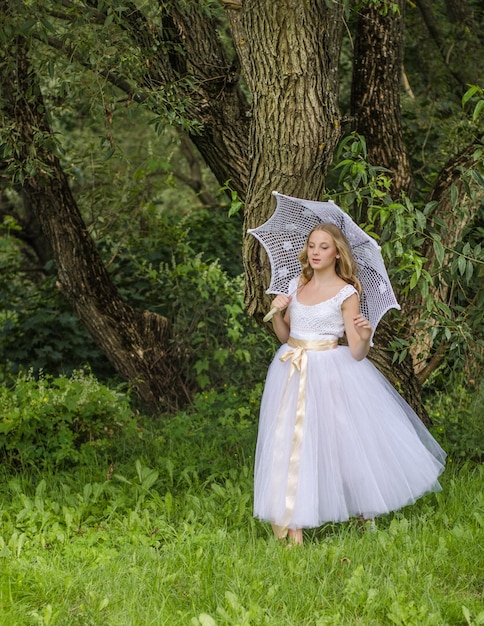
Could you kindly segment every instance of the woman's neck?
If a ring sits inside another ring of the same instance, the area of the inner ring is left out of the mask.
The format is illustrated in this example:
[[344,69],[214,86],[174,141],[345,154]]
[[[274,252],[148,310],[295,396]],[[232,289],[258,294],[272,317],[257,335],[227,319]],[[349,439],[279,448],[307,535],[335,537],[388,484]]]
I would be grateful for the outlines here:
[[335,282],[341,280],[336,271],[332,268],[324,268],[326,269],[314,270],[313,275],[311,279],[316,285],[326,285],[329,283]]

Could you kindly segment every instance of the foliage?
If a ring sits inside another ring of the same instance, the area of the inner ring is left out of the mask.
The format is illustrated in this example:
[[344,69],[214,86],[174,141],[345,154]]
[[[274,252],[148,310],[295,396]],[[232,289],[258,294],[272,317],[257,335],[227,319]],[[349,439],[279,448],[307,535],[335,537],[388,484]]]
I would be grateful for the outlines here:
[[7,231],[8,235],[0,238],[0,359],[6,368],[6,357],[3,353],[3,341],[6,336],[11,336],[12,330],[16,324],[16,311],[26,291],[29,293],[28,289],[24,290],[24,285],[22,280],[19,276],[22,256],[19,244],[17,240],[9,235],[10,226],[13,222],[15,229],[17,226],[12,218],[6,218],[0,226],[3,231]]
[[[217,208],[198,209],[198,201],[175,181],[189,178],[187,163],[181,156],[176,133],[170,127],[198,133],[188,93],[195,94],[195,86],[181,68],[170,84],[159,61],[181,53],[184,38],[166,36],[171,2],[157,8],[144,3],[131,7],[144,12],[146,31],[130,30],[129,20],[137,19],[138,10],[129,11],[119,2],[78,3],[67,8],[58,2],[30,0],[15,7],[2,26],[0,39],[6,44],[16,29],[28,38],[32,46],[32,66],[39,77],[55,138],[54,152],[60,157],[86,222],[124,296],[136,306],[162,312],[173,322],[174,338],[185,361],[187,376],[195,388],[220,390],[226,380],[249,385],[262,378],[272,346],[270,338],[245,318],[240,279],[228,280],[241,274],[239,200],[227,182],[226,189],[231,197],[230,220]],[[441,225],[434,218],[436,206],[422,201],[447,158],[480,133],[483,106],[482,88],[473,85],[461,99],[453,91],[439,55],[429,54],[427,77],[418,48],[422,40],[407,36],[405,66],[418,97],[403,101],[406,140],[418,178],[416,198],[391,199],[387,172],[368,163],[364,138],[353,135],[344,139],[336,155],[337,164],[327,181],[332,194],[379,238],[399,294],[410,300],[415,294],[423,301],[422,319],[436,348],[447,347],[447,367],[481,367],[482,339],[480,315],[484,294],[479,287],[482,276],[482,229],[471,223],[460,242],[448,250],[443,243]],[[97,374],[113,372],[63,302],[50,278],[41,287],[20,277],[22,268],[10,236],[14,225],[11,216],[6,227],[10,240],[2,237],[0,268],[7,271],[0,279],[0,353],[14,371],[22,366],[53,373],[67,373],[87,362]],[[16,172],[16,130],[7,123],[2,127],[4,155]],[[228,29],[219,4],[208,0],[196,5],[215,17],[229,45]],[[403,360],[411,346],[412,337],[394,344],[395,360]],[[437,261],[429,268],[420,249],[430,240]],[[448,286],[452,294],[449,302],[438,301],[433,290]],[[349,93],[352,51],[347,53],[347,77],[342,89]],[[121,91],[108,83],[117,77],[130,87]],[[34,145],[28,167],[37,168]],[[482,184],[482,174],[476,170],[468,174]],[[439,21],[444,14],[444,5],[434,8]],[[174,4],[181,11],[194,6],[185,2]],[[53,139],[37,133],[40,143]],[[448,36],[451,26],[447,20],[443,35]],[[453,189],[453,210],[459,206]],[[176,212],[184,216],[171,225]],[[396,3],[382,6],[394,10]]]
[[474,108],[472,112],[472,121],[475,122],[479,119],[482,114],[484,110],[484,88],[482,88],[477,85],[471,85],[462,98],[462,106],[465,107],[469,103],[474,103]]
[[[122,247],[110,237],[104,236],[98,245],[121,295],[135,308],[148,308],[169,318],[173,325],[173,336],[186,360],[184,365],[188,379],[202,388],[212,385],[220,386],[228,380],[251,383],[262,378],[273,346],[270,336],[246,315],[243,302],[241,277],[229,277],[214,258],[221,242],[215,238],[202,243],[202,234],[209,225],[223,231],[223,219],[220,214],[196,214],[188,229],[183,218],[177,220],[157,217],[144,237],[133,237],[130,248]],[[70,309],[66,300],[57,290],[54,277],[46,278],[36,285],[28,279],[17,279],[18,265],[6,267],[2,279],[15,290],[15,299],[9,289],[1,292],[0,303],[4,312],[0,320],[0,353],[12,373],[24,368],[56,375],[61,373],[68,375],[74,370],[87,364],[97,376],[105,380],[116,374]],[[233,242],[219,248],[233,271],[237,271],[240,260],[240,248]],[[228,241],[238,236],[226,228],[223,237]]]
[[229,219],[220,209],[211,209],[203,208],[193,212],[181,220],[180,227],[187,229],[187,237],[193,250],[202,256],[203,260],[207,262],[218,261],[222,269],[231,277],[239,277],[243,272],[242,257],[242,226],[240,216],[233,216]]
[[[12,374],[29,368],[36,373],[40,371],[53,375],[62,374],[69,376],[74,370],[87,364],[97,376],[104,378],[115,377],[116,373],[72,311],[65,299],[55,286],[55,278],[49,277],[37,285],[27,280],[21,281],[22,288],[16,295],[15,299],[10,299],[5,292],[0,297],[3,313],[3,319],[0,323],[0,358],[8,367],[8,371]],[[9,284],[14,285],[15,281],[10,279]]]
[[177,225],[178,236],[171,239],[171,254],[164,257],[159,253],[159,247],[163,248],[161,237],[143,240],[143,255],[135,247],[119,255],[112,270],[120,290],[131,298],[136,297],[141,305],[167,317],[171,321],[173,340],[182,359],[186,379],[199,389],[222,388],[227,383],[249,388],[262,379],[274,350],[274,340],[267,331],[259,326],[246,314],[243,302],[243,285],[241,276],[232,278],[223,271],[218,261],[205,261],[203,253],[196,252],[188,241],[186,230]]
[[174,340],[186,356],[185,366],[194,369],[199,388],[213,387],[220,388],[228,381],[233,385],[250,386],[262,379],[273,352],[274,342],[265,329],[259,326],[246,314],[243,302],[243,286],[241,278],[229,282],[217,263],[205,264],[199,257],[187,256],[185,262],[174,266],[171,272],[167,272],[167,267],[157,274],[159,289],[164,293],[171,310],[177,312],[173,324]]
[[426,407],[433,424],[432,430],[451,459],[455,460],[464,459],[472,459],[483,462],[484,458],[484,421],[482,417],[482,408],[484,404],[484,386],[480,380],[473,385],[464,385],[453,375],[451,385],[446,381],[444,391],[435,390],[430,393],[426,403]]
[[[184,411],[166,419],[161,428],[146,425],[143,435],[144,441],[148,437],[154,443],[141,451],[146,462],[157,465],[164,464],[169,471],[172,480],[177,476],[195,476],[203,480],[212,475],[222,475],[235,465],[250,465],[254,446],[262,383],[258,383],[253,387],[242,388],[227,383],[221,391],[212,390],[200,392],[195,398],[191,406]],[[155,450],[159,450],[153,459],[146,456],[151,447]]]
[[[252,518],[252,476],[261,385],[245,390],[229,384],[219,392],[212,390],[198,394],[191,408],[157,423],[131,413],[125,392],[106,390],[87,373],[68,379],[19,379],[15,388],[0,390],[0,413],[17,411],[18,429],[0,433],[2,443],[8,440],[12,446],[0,471],[0,621],[7,626],[26,624],[93,626],[111,624],[233,625],[339,626],[346,624],[417,626],[476,626],[484,623],[480,594],[482,582],[479,544],[483,523],[482,465],[460,462],[460,456],[451,451],[451,460],[441,480],[444,491],[424,497],[412,506],[377,520],[376,532],[363,532],[354,521],[305,532],[305,546],[288,550],[272,538],[270,527]],[[462,389],[457,396],[441,401],[447,410],[460,403],[462,419],[479,420],[480,399],[471,402]],[[18,471],[19,454],[12,454],[14,438],[25,435],[36,455]],[[445,447],[450,441],[435,422],[436,436]],[[67,429],[80,438],[73,440],[66,435]]]
[[[484,303],[484,294],[478,288],[476,280],[484,270],[484,252],[482,246],[482,210],[464,231],[462,240],[456,242],[452,249],[442,243],[446,228],[440,219],[434,219],[435,201],[419,206],[406,197],[396,202],[390,195],[391,182],[385,170],[368,163],[365,139],[354,132],[343,139],[338,148],[336,164],[328,179],[335,187],[327,192],[338,204],[364,226],[365,230],[379,241],[396,292],[404,299],[417,292],[425,304],[421,324],[430,326],[428,331],[435,346],[448,343],[447,362],[462,369],[471,364],[477,372],[481,368],[484,348],[480,312]],[[408,340],[394,345],[396,359],[405,357],[412,340],[411,336]],[[435,261],[432,267],[428,267],[427,260],[420,251],[427,242],[434,249]],[[451,287],[452,300],[447,303],[436,297],[437,289],[442,286]],[[464,173],[484,189],[484,178],[477,168]],[[452,193],[452,206],[457,217],[462,211],[456,188]],[[467,192],[477,205],[483,205],[470,187]]]
[[128,397],[99,383],[92,374],[81,370],[76,372],[69,378],[63,376],[53,377],[45,375],[35,379],[28,375],[19,375],[11,388],[4,386],[0,388],[0,448],[4,462],[15,467],[61,468],[92,463],[98,453],[106,454],[113,453],[120,431],[136,432],[136,425]]

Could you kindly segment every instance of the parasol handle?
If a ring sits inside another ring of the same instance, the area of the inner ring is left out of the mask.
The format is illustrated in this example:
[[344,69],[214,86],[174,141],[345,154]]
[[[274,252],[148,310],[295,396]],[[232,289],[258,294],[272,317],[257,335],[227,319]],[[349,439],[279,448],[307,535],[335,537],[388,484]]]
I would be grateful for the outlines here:
[[263,319],[264,322],[267,322],[271,320],[274,314],[275,314],[280,310],[276,307],[273,307],[265,316]]

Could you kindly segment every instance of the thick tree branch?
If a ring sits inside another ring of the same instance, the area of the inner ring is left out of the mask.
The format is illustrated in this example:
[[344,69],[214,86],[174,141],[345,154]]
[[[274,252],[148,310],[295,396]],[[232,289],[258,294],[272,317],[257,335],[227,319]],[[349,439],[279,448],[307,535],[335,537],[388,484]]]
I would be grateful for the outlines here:
[[162,86],[171,85],[178,95],[178,99],[187,102],[187,115],[201,125],[189,131],[190,137],[219,182],[224,185],[230,178],[232,188],[243,198],[246,192],[248,173],[247,142],[248,132],[247,103],[246,98],[240,87],[236,66],[228,57],[217,31],[217,19],[204,13],[197,4],[187,5],[183,11],[172,5],[168,14],[165,9],[162,14],[161,26],[153,23],[132,3],[128,3],[128,9],[119,25],[127,32],[134,43],[140,48],[147,69],[143,80],[146,88],[155,90]]
[[[475,218],[480,205],[484,202],[484,190],[471,178],[466,176],[467,172],[473,168],[480,170],[484,169],[484,160],[478,156],[481,143],[473,143],[466,147],[461,153],[450,159],[440,173],[427,200],[439,202],[432,219],[439,224],[438,230],[441,234],[441,243],[445,250],[453,250],[458,242],[462,240],[462,233]],[[412,297],[404,304],[410,327],[413,329],[414,342],[412,348],[412,353],[417,373],[422,381],[440,364],[445,354],[441,349],[433,354],[433,343],[430,338],[429,328],[422,329],[419,323],[422,310],[425,310],[426,303],[421,294],[412,293]],[[435,249],[431,238],[428,238],[422,248],[421,253],[426,259],[424,269],[434,275],[434,286],[430,290],[429,296],[440,302],[451,304],[451,286],[442,276],[443,269],[448,265],[451,253],[446,253],[442,265],[438,265]],[[459,199],[458,210],[452,205],[451,187],[455,187]],[[430,318],[427,323],[431,326],[436,322]]]

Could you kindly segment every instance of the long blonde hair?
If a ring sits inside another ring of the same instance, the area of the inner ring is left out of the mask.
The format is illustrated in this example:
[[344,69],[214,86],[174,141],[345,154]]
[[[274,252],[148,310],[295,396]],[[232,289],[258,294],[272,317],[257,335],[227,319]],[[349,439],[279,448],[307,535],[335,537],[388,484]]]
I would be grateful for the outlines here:
[[328,233],[333,239],[339,258],[336,259],[335,270],[338,276],[347,283],[353,285],[360,295],[362,291],[361,283],[357,277],[358,267],[354,257],[349,243],[346,237],[340,229],[335,225],[331,223],[321,223],[312,229],[307,238],[304,247],[299,256],[299,259],[302,265],[302,278],[305,285],[313,277],[314,271],[309,263],[307,251],[310,237],[316,231],[323,231]]

